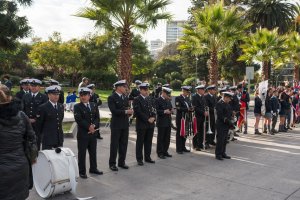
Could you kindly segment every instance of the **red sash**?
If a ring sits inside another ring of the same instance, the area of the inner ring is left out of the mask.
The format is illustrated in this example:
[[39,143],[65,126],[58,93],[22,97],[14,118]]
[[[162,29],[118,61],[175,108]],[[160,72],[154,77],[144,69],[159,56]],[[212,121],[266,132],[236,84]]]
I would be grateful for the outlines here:
[[185,118],[182,117],[181,122],[180,136],[185,137],[186,133],[185,126]]

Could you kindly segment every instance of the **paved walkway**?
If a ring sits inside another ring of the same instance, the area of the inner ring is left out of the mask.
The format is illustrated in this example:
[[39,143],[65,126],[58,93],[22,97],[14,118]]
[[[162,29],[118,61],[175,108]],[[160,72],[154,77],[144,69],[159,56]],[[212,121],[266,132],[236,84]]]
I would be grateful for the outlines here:
[[[158,199],[167,200],[199,200],[203,199],[208,200],[300,200],[300,128],[296,128],[288,133],[282,133],[274,136],[268,135],[257,136],[253,134],[253,116],[250,112],[249,121],[249,131],[251,134],[240,136],[238,141],[230,142],[227,149],[228,155],[232,156],[232,160],[217,161],[214,157],[214,149],[206,151],[187,153],[181,155],[175,154],[175,132],[172,132],[170,151],[169,152],[174,156],[165,160],[158,159],[155,153],[156,145],[156,133],[153,140],[152,157],[157,162],[154,164],[146,164],[143,166],[138,166],[135,159],[135,148],[136,134],[133,127],[131,127],[128,148],[127,160],[126,161],[130,167],[129,171],[121,169],[117,172],[110,171],[108,167],[110,136],[110,132],[108,128],[101,129],[105,140],[98,140],[98,147],[97,151],[98,163],[98,168],[104,171],[104,175],[100,176],[96,176],[88,174],[89,178],[85,180],[79,179],[77,194],[81,197],[95,196],[94,199],[103,200],[137,200],[141,199],[146,200]],[[77,155],[77,143],[75,139],[69,138],[65,140],[64,146],[72,149]],[[63,194],[52,199],[59,200],[70,200],[76,198],[70,194]],[[34,200],[40,199],[34,190],[31,191],[29,199]]]

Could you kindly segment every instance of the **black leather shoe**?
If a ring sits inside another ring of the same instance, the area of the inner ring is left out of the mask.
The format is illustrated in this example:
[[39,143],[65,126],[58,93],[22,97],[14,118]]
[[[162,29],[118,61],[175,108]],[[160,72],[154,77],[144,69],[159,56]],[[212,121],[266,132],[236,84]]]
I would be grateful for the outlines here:
[[185,148],[184,150],[183,148],[183,152],[190,152],[190,150],[189,150]]
[[231,157],[225,154],[226,155],[221,156],[226,159],[231,159]]
[[167,153],[164,154],[165,157],[172,157],[172,155],[167,152]]
[[178,154],[183,154],[183,152],[181,151],[177,151]]
[[113,166],[110,166],[110,169],[113,171],[118,171],[118,169],[115,165],[111,165]]
[[209,144],[215,146],[216,146],[216,143],[214,141]]
[[101,139],[102,141],[103,137],[101,136],[97,136],[97,139]]
[[125,169],[129,169],[129,166],[125,164],[121,164],[123,165],[118,165],[118,167]]
[[137,162],[139,166],[143,166],[144,164],[142,160],[138,160]]
[[150,158],[149,159],[145,159],[145,162],[154,164],[156,162]]
[[98,170],[98,169],[94,170],[91,170],[88,172],[92,174],[103,175],[103,172]]
[[197,151],[201,151],[201,149],[202,148],[198,147],[194,149]]
[[166,157],[162,154],[161,154],[157,156],[161,159],[166,159]]
[[79,174],[79,176],[83,179],[87,179],[88,178],[86,174]]
[[224,159],[220,156],[219,156],[214,157],[218,160],[222,160]]

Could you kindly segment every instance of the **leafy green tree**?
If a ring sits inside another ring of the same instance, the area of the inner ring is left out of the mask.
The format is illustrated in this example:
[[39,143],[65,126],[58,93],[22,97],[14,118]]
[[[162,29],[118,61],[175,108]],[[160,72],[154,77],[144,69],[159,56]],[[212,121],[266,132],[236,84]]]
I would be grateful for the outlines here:
[[29,35],[30,31],[26,17],[20,17],[17,15],[18,9],[18,3],[22,5],[30,5],[32,2],[32,0],[17,0],[13,1],[5,0],[1,0],[0,3],[0,48],[5,49],[15,49],[17,46],[17,40],[20,39],[24,38]]
[[136,29],[144,31],[148,29],[156,26],[159,20],[170,19],[170,14],[166,13],[163,11],[170,2],[169,0],[123,0],[91,0],[92,7],[85,8],[80,11],[76,16],[87,18],[96,21],[96,25],[107,30],[116,30],[120,35],[120,50],[118,56],[118,73],[120,79],[125,79],[131,83],[132,77],[132,41],[133,35],[132,30]]
[[277,27],[280,34],[286,33],[293,27],[294,23],[293,23],[296,16],[297,10],[297,6],[284,0],[259,0],[261,1],[256,1],[250,4],[250,8],[247,12],[247,18],[255,25],[255,29],[260,27],[265,28],[271,30]]
[[287,37],[286,44],[286,51],[285,53],[286,61],[294,64],[294,80],[298,82],[299,82],[299,74],[300,56],[300,37],[299,33],[295,32],[291,32]]
[[193,12],[193,16],[195,20],[195,27],[192,25],[187,25],[184,30],[185,34],[183,38],[183,45],[181,45],[181,49],[185,50],[186,49],[192,52],[193,55],[209,54],[211,58],[207,61],[209,69],[209,79],[211,84],[216,84],[219,79],[219,58],[224,55],[228,55],[231,51],[234,44],[237,40],[244,35],[246,29],[250,28],[250,24],[245,21],[244,15],[240,12],[234,7],[228,8],[230,9],[225,9],[221,3],[207,6],[204,7],[206,8],[197,10]]
[[154,63],[155,74],[156,74],[158,78],[165,78],[164,76],[169,73],[170,75],[172,72],[179,71],[180,73],[181,69],[180,66],[181,64],[180,55],[173,55],[175,56],[170,56],[162,58]]
[[285,52],[284,44],[287,38],[278,34],[278,30],[276,29],[270,31],[264,28],[265,29],[258,29],[257,32],[253,33],[244,38],[244,42],[241,46],[243,53],[238,60],[245,61],[249,64],[254,61],[258,61],[262,62],[262,74],[264,75],[263,80],[268,80],[270,75],[269,66],[271,60],[275,64],[280,62],[281,54]]
[[72,74],[72,78],[73,82],[75,77],[76,78],[79,72],[83,66],[83,62],[79,47],[76,43],[72,42],[61,42],[61,38],[59,33],[54,33],[49,39],[48,41],[42,41],[37,43],[33,45],[32,49],[29,54],[29,57],[34,64],[38,67],[42,67],[46,71],[51,71],[54,78],[59,78],[59,76],[63,76],[65,74]]

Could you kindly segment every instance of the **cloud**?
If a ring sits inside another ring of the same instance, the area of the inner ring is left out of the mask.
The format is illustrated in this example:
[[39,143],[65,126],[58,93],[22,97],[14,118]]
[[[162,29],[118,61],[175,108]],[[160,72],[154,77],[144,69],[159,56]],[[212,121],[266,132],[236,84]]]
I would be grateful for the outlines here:
[[[63,40],[69,40],[69,39],[81,37],[91,32],[95,32],[100,29],[95,28],[93,21],[86,19],[73,16],[79,9],[90,5],[88,0],[36,0],[32,6],[28,7],[20,7],[20,15],[24,15],[28,17],[29,24],[33,29],[33,35],[37,37],[41,37],[43,39],[47,39],[55,30],[61,33]],[[187,11],[188,7],[191,5],[190,0],[174,0],[171,5],[167,6],[167,11],[173,14],[175,19],[187,19],[188,16]],[[166,22],[160,22],[158,26],[155,30],[149,30],[144,36],[145,39],[150,40],[158,38],[165,40],[165,36]],[[31,41],[28,38],[27,41]]]

